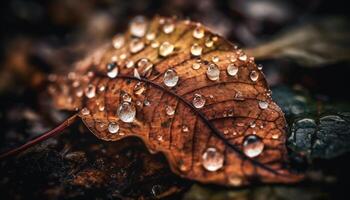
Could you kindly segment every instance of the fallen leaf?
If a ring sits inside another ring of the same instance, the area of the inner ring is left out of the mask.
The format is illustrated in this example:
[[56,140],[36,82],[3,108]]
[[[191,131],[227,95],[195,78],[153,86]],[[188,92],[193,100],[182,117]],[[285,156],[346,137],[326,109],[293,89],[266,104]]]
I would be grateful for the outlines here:
[[285,130],[286,124],[283,113],[270,97],[270,92],[263,74],[252,58],[221,37],[208,31],[205,27],[197,23],[169,18],[156,17],[150,22],[142,17],[136,17],[131,23],[129,29],[124,35],[116,35],[110,44],[105,45],[77,64],[73,70],[66,75],[53,75],[48,78],[53,82],[49,89],[57,109],[80,110],[79,114],[86,125],[98,138],[108,141],[115,141],[132,135],[141,138],[151,152],[164,152],[173,172],[187,178],[207,183],[236,186],[247,185],[254,181],[267,182],[295,182],[301,179],[302,175],[292,174],[285,166],[287,162],[285,141],[286,137]]
[[288,58],[304,66],[318,66],[343,61],[350,61],[350,52],[349,48],[350,41],[348,36],[350,32],[347,19],[339,17],[331,17],[297,26],[286,31],[276,37],[257,46],[246,50],[247,54],[253,56],[257,59],[263,59]]

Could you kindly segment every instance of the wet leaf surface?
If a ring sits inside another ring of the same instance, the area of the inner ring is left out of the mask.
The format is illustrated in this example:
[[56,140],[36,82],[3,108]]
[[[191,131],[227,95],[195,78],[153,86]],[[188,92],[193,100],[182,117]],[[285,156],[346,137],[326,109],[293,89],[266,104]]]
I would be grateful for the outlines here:
[[206,183],[212,183],[235,186],[246,185],[252,182],[294,182],[299,180],[302,176],[291,174],[285,167],[287,161],[285,143],[285,120],[279,107],[272,101],[264,76],[250,57],[222,38],[210,32],[202,25],[187,21],[158,17],[149,22],[144,17],[137,17],[132,20],[127,34],[115,36],[111,44],[107,45],[76,65],[74,71],[66,75],[55,77],[50,91],[57,107],[70,110],[80,109],[80,115],[86,125],[98,138],[108,141],[116,141],[129,136],[136,136],[142,139],[151,152],[163,152],[168,160],[171,168],[174,172],[184,177]]

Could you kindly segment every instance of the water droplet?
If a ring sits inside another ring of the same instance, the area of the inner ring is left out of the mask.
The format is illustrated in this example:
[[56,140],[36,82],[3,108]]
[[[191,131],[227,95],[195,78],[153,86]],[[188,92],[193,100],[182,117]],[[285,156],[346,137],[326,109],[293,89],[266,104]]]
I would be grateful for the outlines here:
[[100,104],[98,107],[99,111],[102,111],[100,112],[104,111],[105,107],[104,104]]
[[85,107],[81,109],[81,114],[84,115],[89,115],[90,113],[89,109],[88,109]]
[[131,21],[130,26],[130,31],[131,35],[135,36],[136,37],[143,37],[145,35],[147,27],[147,23],[146,19],[142,16],[137,16]]
[[242,61],[246,61],[247,59],[247,55],[245,54],[241,54],[238,59]]
[[264,148],[264,144],[261,139],[261,138],[255,135],[251,134],[251,135],[246,136],[243,143],[243,151],[247,156],[252,158],[255,157],[256,157],[261,154]]
[[78,88],[76,92],[76,96],[78,97],[82,97],[84,92],[83,91],[81,88]]
[[154,40],[156,36],[156,34],[152,32],[153,33],[149,33],[146,35],[146,39],[150,41]]
[[182,132],[189,132],[189,129],[187,125],[182,125]]
[[133,122],[133,121],[135,118],[136,114],[136,110],[134,106],[129,102],[122,102],[119,106],[117,110],[117,114],[121,121],[128,123]]
[[234,63],[233,65],[232,63],[228,65],[227,68],[227,73],[231,76],[235,76],[238,72],[238,68]]
[[179,78],[176,72],[177,71],[171,70],[173,69],[169,69],[165,72],[163,81],[165,85],[169,87],[173,87],[177,85]]
[[110,123],[109,123],[108,127],[108,131],[113,134],[117,133],[118,132],[120,127],[119,126],[117,123],[112,122]]
[[268,103],[264,101],[260,101],[258,102],[259,108],[264,109],[268,108]]
[[209,48],[213,46],[214,42],[213,40],[209,39],[208,38],[205,42],[205,46]]
[[146,106],[150,106],[151,104],[149,100],[147,99],[144,100],[144,105]]
[[229,175],[228,179],[230,184],[234,186],[238,186],[242,185],[242,179],[239,177],[235,175]]
[[129,49],[131,53],[136,53],[140,51],[144,48],[144,42],[141,40],[137,39],[133,39],[130,43],[129,45]]
[[202,53],[202,47],[196,43],[192,45],[191,50],[190,50],[192,55],[195,56],[200,56]]
[[116,62],[110,62],[109,64],[108,62],[106,66],[107,70],[107,76],[110,78],[115,78],[118,74],[119,71],[118,66]]
[[169,22],[165,24],[164,24],[162,28],[164,33],[166,34],[170,34],[171,33],[175,30],[175,26],[174,23],[170,22]]
[[220,71],[217,65],[213,63],[210,63],[207,69],[207,73],[206,71],[207,76],[210,80],[214,81],[219,79]]
[[277,134],[273,134],[272,137],[272,139],[276,139],[275,140],[279,139],[279,135]]
[[263,65],[262,64],[258,64],[257,67],[260,71],[261,70],[263,69]]
[[213,56],[212,59],[212,61],[216,63],[219,62],[219,57],[217,56]]
[[94,85],[90,84],[86,87],[88,88],[85,88],[85,94],[87,98],[91,98],[95,97],[96,93],[96,87]]
[[204,27],[198,26],[193,30],[193,34],[192,34],[194,38],[199,39],[203,38],[205,33],[204,29],[202,28]]
[[151,47],[154,48],[158,48],[159,46],[159,42],[158,41],[154,41],[151,43]]
[[164,42],[160,45],[159,50],[159,55],[163,56],[164,57],[168,56],[169,55],[173,52],[174,48],[174,44],[173,46],[172,44],[168,42]]
[[113,45],[114,48],[119,49],[124,45],[125,41],[124,36],[120,34],[119,34],[115,36],[112,41]]
[[253,71],[251,71],[250,75],[250,79],[255,82],[256,81],[257,81],[259,76],[258,71],[257,73],[254,69]]
[[99,88],[100,93],[101,92],[105,91],[106,87],[104,85],[100,85]]
[[174,115],[175,113],[175,109],[171,106],[167,105],[165,109],[166,110],[166,114],[170,116]]
[[153,66],[153,65],[150,61],[150,60],[146,58],[143,58],[139,60],[137,64],[137,67],[145,70],[146,69],[147,69]]
[[193,63],[192,66],[193,69],[196,70],[200,68],[201,67],[200,63]]
[[204,97],[200,94],[195,94],[193,100],[192,99],[192,103],[196,109],[197,107],[198,109],[203,107],[205,105],[206,101]]
[[126,68],[132,68],[134,66],[134,62],[135,61],[130,60],[126,61],[126,66],[125,64]]
[[216,149],[217,148],[209,147],[211,148],[207,148],[205,152],[203,153],[202,158],[202,164],[205,169],[212,172],[216,171],[223,167],[224,162],[224,158],[223,154]]
[[131,96],[127,93],[123,91],[121,93],[122,101],[129,102],[133,101],[132,100]]

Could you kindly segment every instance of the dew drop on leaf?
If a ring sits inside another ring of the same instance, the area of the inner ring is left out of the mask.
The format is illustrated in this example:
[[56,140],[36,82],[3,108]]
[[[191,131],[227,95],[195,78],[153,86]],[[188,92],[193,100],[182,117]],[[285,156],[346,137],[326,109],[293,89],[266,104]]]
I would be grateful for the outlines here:
[[202,158],[202,164],[205,169],[212,172],[216,171],[223,167],[224,162],[224,158],[223,154],[216,149],[217,148],[209,147],[211,148],[207,148],[205,152],[203,153]]
[[199,39],[203,38],[204,36],[204,32],[205,34],[204,30],[201,26],[197,26],[193,31],[193,34],[192,34],[194,38]]
[[146,19],[142,16],[137,16],[131,21],[130,26],[130,31],[131,35],[135,36],[136,37],[143,37],[145,35],[147,28],[147,23]]
[[238,72],[238,68],[234,63],[233,65],[232,63],[228,65],[227,68],[227,73],[231,76],[235,76]]
[[193,99],[192,101],[192,105],[193,103],[194,107],[198,108],[202,108],[205,104],[206,101],[204,97],[200,94],[195,94]]
[[120,34],[119,34],[115,36],[112,41],[113,45],[114,48],[116,49],[120,49],[122,46],[123,48],[123,46],[125,42],[124,36]]
[[160,45],[159,50],[159,55],[165,57],[169,55],[173,52],[174,48],[174,44],[173,46],[172,44],[168,42],[164,42]]
[[195,56],[200,56],[202,53],[202,47],[196,43],[191,46],[191,50],[190,50],[192,55]]
[[124,122],[129,123],[134,121],[136,114],[136,110],[133,104],[129,102],[122,102],[119,106],[117,110],[117,114],[121,121],[122,120]]
[[136,53],[140,51],[144,48],[144,42],[138,39],[134,39],[130,42],[129,47],[129,49],[131,53]]
[[82,108],[81,111],[80,111],[82,115],[89,115],[90,113],[89,109],[88,109],[85,107],[86,108]]
[[261,139],[261,138],[253,134],[246,136],[243,142],[243,151],[245,155],[251,158],[256,157],[261,154],[264,148],[264,144]]
[[247,59],[247,55],[245,54],[241,54],[243,55],[240,55],[238,59],[242,61],[246,61]]
[[196,70],[200,68],[201,67],[200,63],[193,63],[192,66],[193,69]]
[[254,69],[253,71],[251,71],[250,75],[250,79],[255,82],[255,80],[256,82],[259,76],[258,71],[257,73]]
[[206,71],[207,76],[210,80],[214,81],[219,79],[220,71],[217,65],[213,63],[210,63],[207,69],[207,73]]
[[264,109],[268,108],[268,103],[264,101],[260,101],[258,102],[259,108]]
[[114,62],[110,62],[112,63],[108,63],[107,66],[107,76],[110,78],[115,78],[118,74],[118,68],[116,63]]
[[171,116],[175,114],[175,109],[171,106],[167,105],[165,109],[167,115]]
[[165,72],[163,81],[165,85],[169,87],[173,87],[177,85],[179,78],[176,72],[172,69],[169,69]]
[[117,133],[119,130],[119,125],[117,123],[113,122],[109,123],[108,127],[108,131],[113,134]]
[[96,87],[94,85],[90,84],[86,87],[88,88],[85,88],[85,94],[87,98],[91,98],[95,97],[96,93]]
[[175,26],[174,23],[170,22],[168,22],[164,24],[163,27],[163,31],[165,34],[169,34],[173,32],[175,30]]

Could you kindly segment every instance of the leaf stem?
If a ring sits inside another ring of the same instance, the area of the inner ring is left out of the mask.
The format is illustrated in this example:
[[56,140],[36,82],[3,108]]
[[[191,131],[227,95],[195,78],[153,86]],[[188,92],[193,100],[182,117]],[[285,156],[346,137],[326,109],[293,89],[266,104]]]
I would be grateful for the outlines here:
[[53,129],[44,133],[37,137],[18,147],[8,151],[0,154],[0,160],[2,160],[15,155],[26,150],[27,149],[37,144],[38,143],[48,139],[62,133],[62,131],[68,127],[73,123],[75,122],[78,116],[79,115],[75,114],[74,115],[70,117],[63,122],[59,125]]

